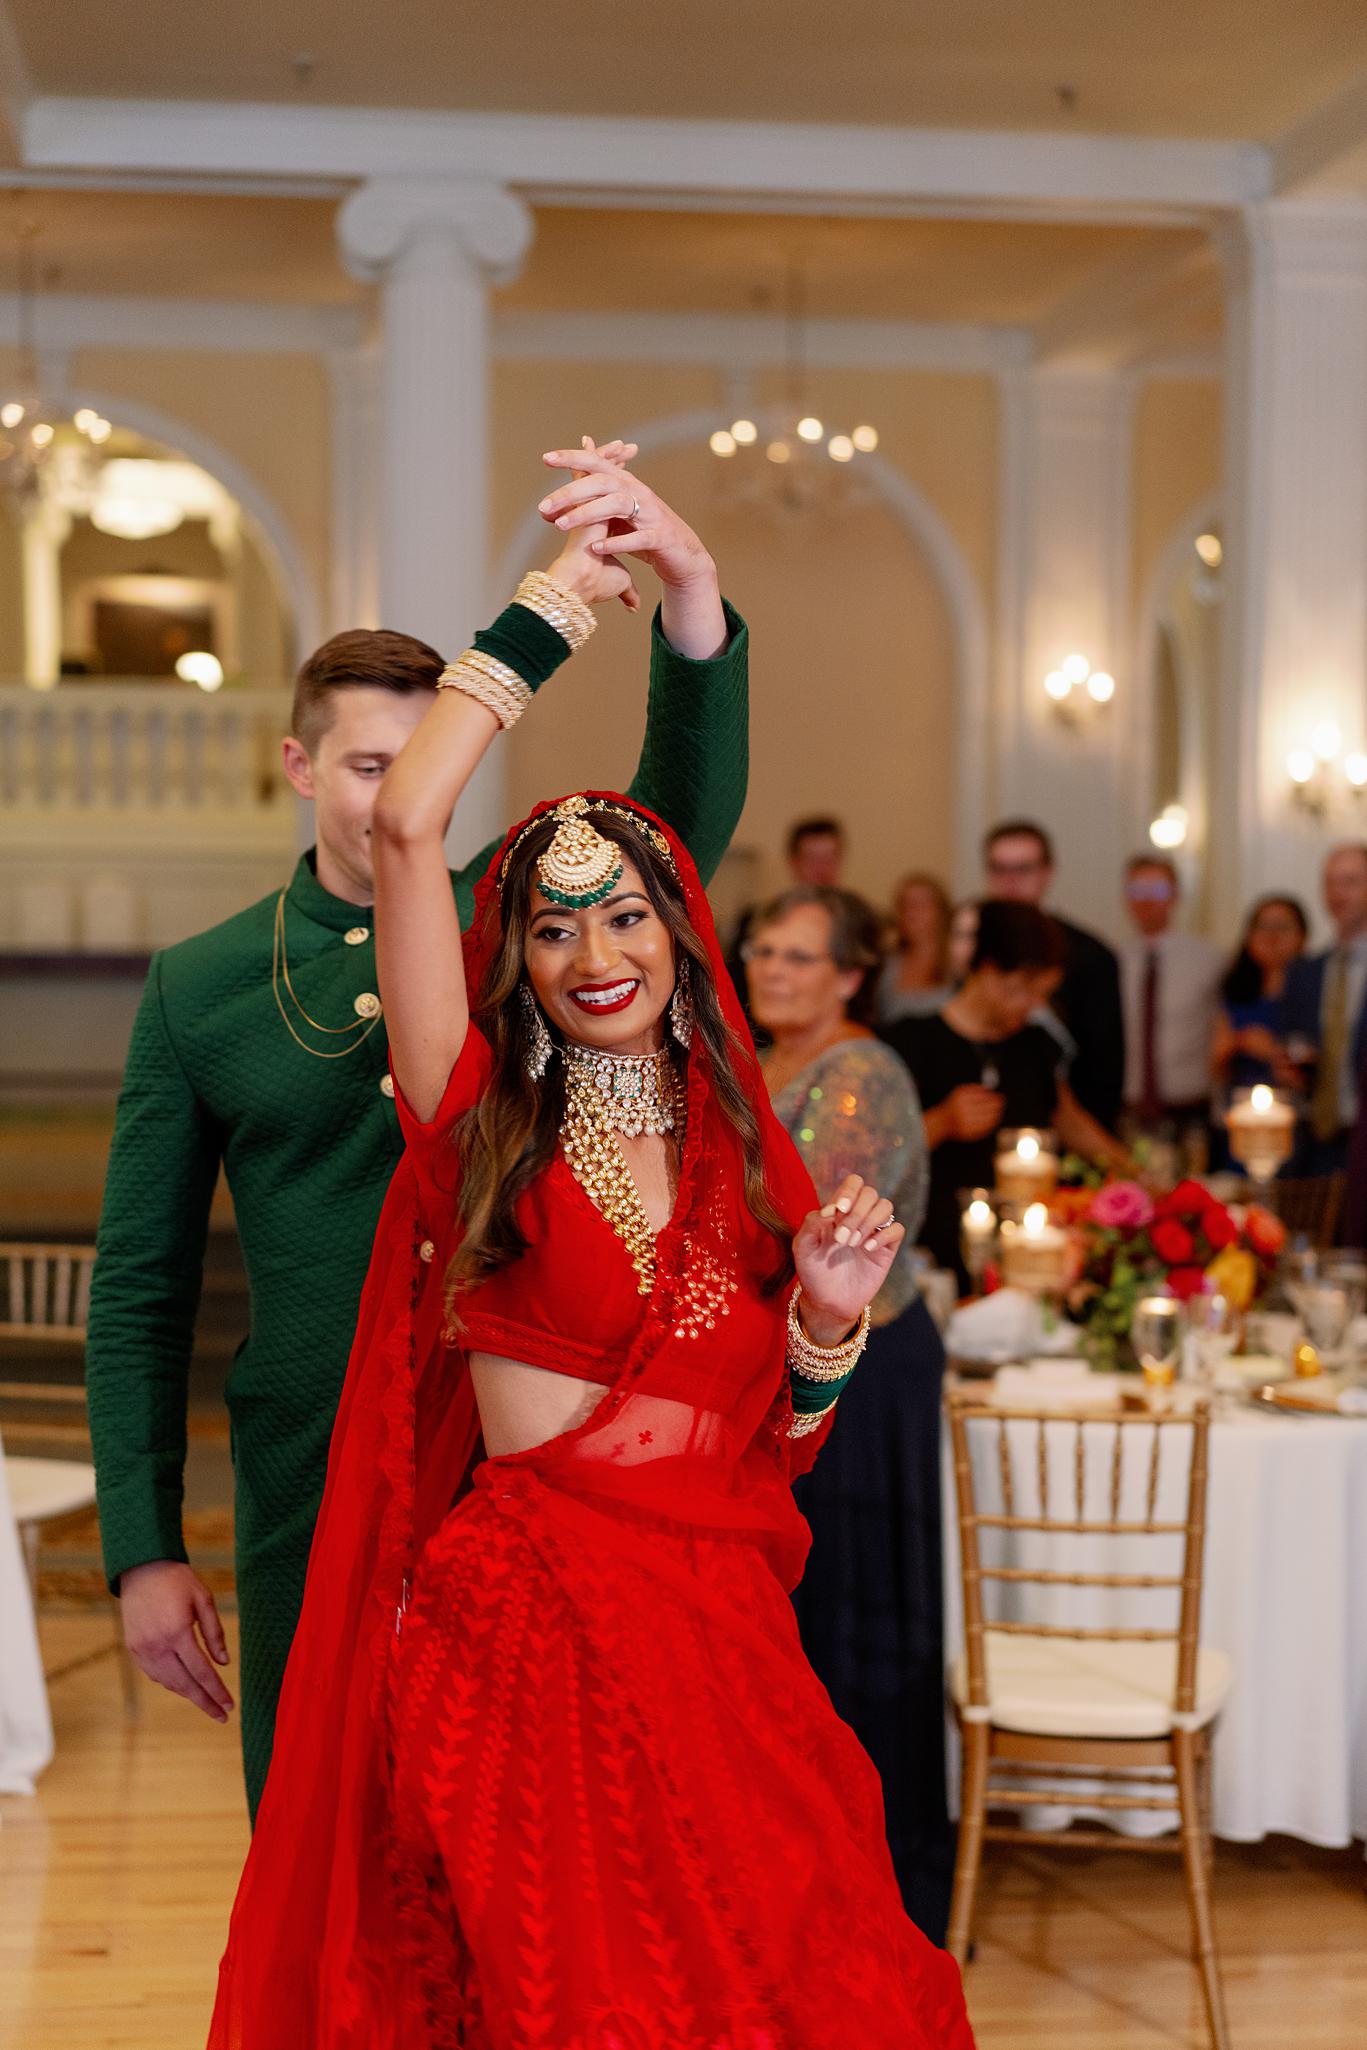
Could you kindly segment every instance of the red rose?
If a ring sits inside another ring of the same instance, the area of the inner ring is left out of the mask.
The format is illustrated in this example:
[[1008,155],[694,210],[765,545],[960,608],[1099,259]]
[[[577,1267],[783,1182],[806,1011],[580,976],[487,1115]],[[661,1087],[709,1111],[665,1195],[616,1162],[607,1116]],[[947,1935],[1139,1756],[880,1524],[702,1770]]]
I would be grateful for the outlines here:
[[1201,1222],[1201,1227],[1213,1252],[1218,1252],[1236,1243],[1239,1233],[1237,1224],[1227,1209],[1223,1205],[1213,1204],[1204,1212]]
[[1178,1300],[1185,1303],[1200,1294],[1206,1279],[1203,1269],[1193,1266],[1181,1266],[1171,1270],[1167,1277],[1167,1286]]
[[1210,1205],[1210,1195],[1198,1182],[1188,1179],[1178,1183],[1171,1193],[1158,1203],[1156,1213],[1159,1218],[1176,1218],[1199,1219]]
[[1155,1252],[1168,1266],[1180,1266],[1192,1260],[1195,1249],[1195,1240],[1190,1230],[1173,1217],[1161,1217],[1150,1228],[1150,1240]]
[[1261,1258],[1268,1260],[1275,1258],[1283,1249],[1286,1239],[1286,1228],[1278,1218],[1262,1206],[1255,1204],[1249,1206],[1244,1218],[1244,1235],[1251,1250]]

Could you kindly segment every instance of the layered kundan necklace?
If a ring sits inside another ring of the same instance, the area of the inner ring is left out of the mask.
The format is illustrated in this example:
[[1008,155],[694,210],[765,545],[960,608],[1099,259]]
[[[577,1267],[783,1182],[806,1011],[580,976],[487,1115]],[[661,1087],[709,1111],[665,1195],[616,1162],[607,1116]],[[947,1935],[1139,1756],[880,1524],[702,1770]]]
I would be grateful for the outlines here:
[[618,1138],[682,1133],[685,1117],[685,1089],[667,1047],[647,1055],[623,1055],[569,1043],[563,1048],[566,1067],[566,1111],[560,1137],[566,1160],[577,1181],[629,1251],[641,1295],[649,1295],[655,1279],[655,1235]]

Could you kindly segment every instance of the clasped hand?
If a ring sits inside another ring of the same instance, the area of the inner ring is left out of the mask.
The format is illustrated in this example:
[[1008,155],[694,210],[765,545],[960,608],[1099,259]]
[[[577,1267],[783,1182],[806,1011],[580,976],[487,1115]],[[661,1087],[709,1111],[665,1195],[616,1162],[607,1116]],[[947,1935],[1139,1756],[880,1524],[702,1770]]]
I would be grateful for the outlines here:
[[793,1241],[793,1258],[802,1290],[800,1310],[803,1327],[814,1344],[825,1346],[837,1345],[878,1292],[905,1238],[905,1229],[895,1218],[892,1203],[857,1175],[849,1175],[826,1206],[807,1215]]

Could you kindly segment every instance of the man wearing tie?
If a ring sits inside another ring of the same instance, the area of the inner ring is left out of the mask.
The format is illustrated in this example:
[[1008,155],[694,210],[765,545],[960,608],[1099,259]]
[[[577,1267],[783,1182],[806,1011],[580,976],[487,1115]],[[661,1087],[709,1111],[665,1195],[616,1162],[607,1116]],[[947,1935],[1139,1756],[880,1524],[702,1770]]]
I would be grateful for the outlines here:
[[1345,842],[1329,851],[1323,870],[1323,902],[1336,936],[1328,950],[1291,963],[1282,1000],[1282,1028],[1290,1058],[1307,1068],[1307,1129],[1303,1132],[1294,1171],[1307,1176],[1331,1174],[1345,1169],[1350,1133],[1357,1116],[1359,1079],[1367,1048],[1367,844]]
[[1176,865],[1162,855],[1142,854],[1131,860],[1126,871],[1126,903],[1135,934],[1119,951],[1127,1056],[1125,1094],[1128,1117],[1138,1128],[1151,1133],[1165,1124],[1183,1130],[1208,1119],[1211,1084],[1211,1053],[1222,959],[1214,943],[1175,926],[1181,888]]

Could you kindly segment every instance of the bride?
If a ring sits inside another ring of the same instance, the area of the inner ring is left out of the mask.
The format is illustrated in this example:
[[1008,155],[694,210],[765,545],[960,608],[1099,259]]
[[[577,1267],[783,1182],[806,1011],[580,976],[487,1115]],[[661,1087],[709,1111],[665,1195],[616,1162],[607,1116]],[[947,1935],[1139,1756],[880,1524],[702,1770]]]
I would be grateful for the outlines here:
[[[386,778],[375,815],[376,933],[390,1051],[407,1144],[381,1219],[341,1410],[271,1772],[222,1967],[210,2050],[828,2050],[972,2050],[956,1967],[905,1919],[884,1840],[878,1777],[804,1661],[789,1600],[808,1542],[789,1487],[822,1443],[902,1232],[879,1193],[851,1177],[824,1209],[771,1110],[693,862],[662,822],[614,792],[583,791],[538,805],[491,862],[462,948],[442,845],[451,810],[489,746],[529,700],[527,650],[514,633],[463,658]],[[551,630],[567,652],[591,630],[590,605],[630,589],[624,555],[651,555],[654,494],[605,460],[575,455],[580,474],[544,507],[571,535],[551,574],[523,586],[530,642]]]

